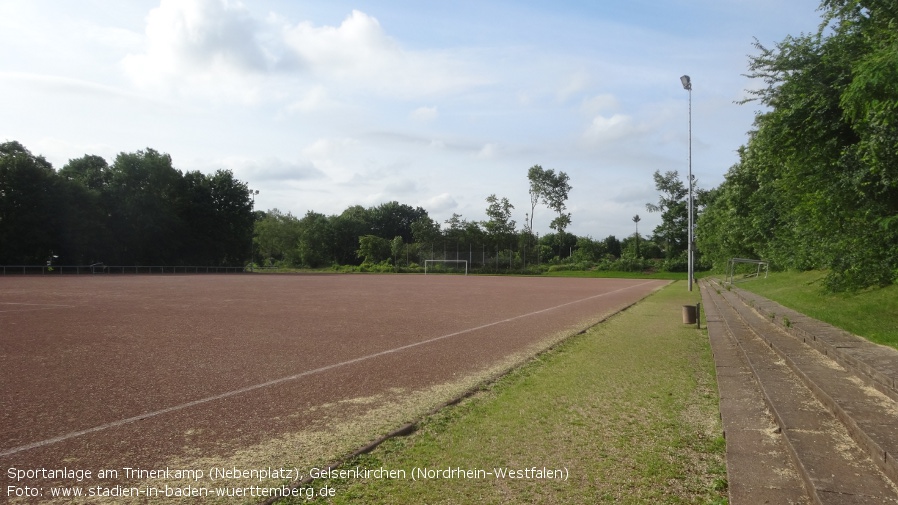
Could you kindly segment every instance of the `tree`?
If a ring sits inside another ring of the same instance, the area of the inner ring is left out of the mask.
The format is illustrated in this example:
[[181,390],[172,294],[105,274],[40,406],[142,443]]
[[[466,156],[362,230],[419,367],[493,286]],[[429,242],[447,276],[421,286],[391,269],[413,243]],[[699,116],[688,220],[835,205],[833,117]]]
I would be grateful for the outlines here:
[[171,156],[148,148],[134,153],[119,153],[110,169],[109,194],[109,204],[113,210],[110,217],[110,230],[118,238],[117,249],[112,256],[122,264],[147,265],[166,265],[177,264],[188,228],[179,215],[185,195],[182,174],[172,166]]
[[635,247],[636,251],[635,252],[636,258],[640,257],[639,248],[639,240],[638,223],[642,220],[638,214],[632,218],[632,220],[636,226],[635,235],[635,241],[636,239]]
[[393,261],[394,266],[397,272],[398,271],[399,259],[400,255],[401,255],[405,245],[401,236],[396,236],[390,243],[391,250]]
[[646,207],[649,212],[661,212],[662,223],[654,231],[655,236],[661,238],[665,246],[665,252],[666,258],[670,259],[678,255],[687,249],[688,231],[688,190],[680,179],[677,171],[668,171],[663,174],[656,170],[653,175],[656,188],[660,193],[658,204],[647,203]]
[[756,43],[759,54],[749,59],[749,76],[765,85],[752,91],[752,98],[769,109],[756,117],[755,128],[708,210],[708,215],[699,221],[701,243],[713,256],[716,264],[741,247],[784,268],[830,268],[825,283],[830,290],[856,289],[893,283],[898,272],[898,102],[898,11],[892,2],[869,0],[825,0],[821,5],[824,21],[816,34],[788,37],[771,49]]
[[[424,216],[411,224],[412,234],[416,249],[419,263],[428,258],[427,254],[432,251],[433,245],[440,237],[440,227],[438,223],[428,216]],[[428,245],[430,246],[430,251],[427,251]]]
[[363,263],[370,264],[374,264],[379,263],[389,258],[391,253],[391,245],[390,241],[384,238],[373,235],[366,235],[359,238],[359,247],[357,253],[359,257],[363,259]]
[[355,205],[347,208],[340,214],[331,218],[331,225],[334,243],[334,261],[339,264],[346,265],[360,264],[361,260],[356,253],[360,237],[372,233],[372,228],[371,224],[372,218],[371,210],[365,208],[359,205]]
[[[479,223],[466,221],[460,214],[454,213],[451,217],[443,223],[449,226],[443,230],[444,248],[444,252],[447,245],[455,244],[455,252],[454,259],[459,259],[462,250],[468,250],[472,243],[473,238],[480,234]],[[449,259],[447,254],[444,254],[444,259]]]
[[219,170],[209,176],[196,171],[183,174],[183,194],[178,213],[187,230],[178,257],[181,262],[196,265],[216,265],[235,266],[243,264],[250,257],[255,217],[252,208],[252,202],[247,185],[235,178],[230,170]]
[[412,241],[412,223],[428,215],[426,210],[420,207],[412,207],[395,201],[391,201],[369,209],[370,223],[370,233],[389,240],[398,235],[402,237],[404,241],[408,242]]
[[61,211],[58,233],[60,262],[80,264],[92,264],[109,258],[109,251],[114,249],[114,238],[109,229],[109,220],[110,210],[105,197],[110,176],[108,163],[101,157],[92,155],[86,155],[80,158],[72,159],[57,172],[55,204]]
[[90,190],[100,191],[105,189],[108,185],[110,177],[109,166],[105,159],[99,156],[93,155],[86,155],[80,158],[70,160],[63,168],[59,170],[58,175],[63,178],[80,184],[84,187]]
[[528,178],[530,182],[531,210],[529,228],[532,232],[533,216],[537,202],[542,202],[559,215],[550,223],[550,227],[562,235],[571,222],[571,214],[564,212],[571,187],[569,183],[569,176],[560,170],[557,174],[553,169],[544,170],[540,165],[535,165],[528,170]]
[[333,241],[333,232],[329,219],[323,214],[310,211],[299,221],[299,239],[297,245],[300,261],[303,267],[317,268],[328,265],[333,257],[332,245]]
[[528,216],[529,220],[526,230],[533,234],[533,221],[535,213],[535,209],[545,194],[548,194],[548,184],[546,171],[539,165],[533,165],[528,171],[528,179],[530,183],[529,190],[531,210]]
[[496,245],[509,242],[515,234],[516,222],[511,219],[511,211],[515,208],[510,203],[507,198],[498,199],[494,193],[485,199],[488,204],[486,212],[489,219],[482,223],[483,228]]
[[263,218],[255,222],[255,240],[259,261],[264,264],[273,264],[278,263],[298,267],[302,265],[298,246],[301,234],[301,230],[298,219],[290,213],[284,213],[275,208],[268,211]]
[[613,256],[618,258],[622,255],[622,251],[621,242],[614,235],[610,235],[603,240],[604,248],[607,253]]
[[60,213],[66,210],[56,207],[55,200],[55,173],[51,164],[42,157],[34,155],[17,141],[0,144],[0,245],[0,264],[43,264],[51,252],[59,250],[58,231]]
[[577,262],[599,262],[607,252],[605,245],[602,241],[593,240],[591,237],[581,237],[577,239],[576,244],[572,259]]

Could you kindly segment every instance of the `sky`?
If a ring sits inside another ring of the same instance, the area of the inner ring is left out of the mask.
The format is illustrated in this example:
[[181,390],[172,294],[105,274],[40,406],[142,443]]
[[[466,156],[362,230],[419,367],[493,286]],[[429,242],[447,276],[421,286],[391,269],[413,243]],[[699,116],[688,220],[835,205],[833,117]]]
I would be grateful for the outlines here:
[[[533,164],[569,174],[572,189],[566,206],[573,219],[568,231],[597,239],[634,233],[633,216],[640,215],[639,232],[649,234],[661,218],[645,209],[659,199],[652,173],[677,170],[685,182],[689,168],[690,94],[680,84],[680,75],[691,76],[692,170],[701,188],[715,188],[735,161],[760,105],[735,103],[761,84],[744,77],[755,39],[769,47],[791,35],[815,32],[821,20],[818,0],[535,0],[531,1],[275,0],[0,0],[0,141],[17,141],[58,168],[88,153],[112,162],[117,154],[151,148],[170,155],[177,170],[210,173],[226,168],[255,191],[256,209],[278,209],[300,217],[311,211],[333,216],[353,205],[368,207],[391,201],[424,208],[439,223],[458,213],[468,221],[485,221],[486,197],[508,198],[520,230],[530,212],[528,170]],[[554,213],[543,205],[534,212],[534,231],[545,235]]]

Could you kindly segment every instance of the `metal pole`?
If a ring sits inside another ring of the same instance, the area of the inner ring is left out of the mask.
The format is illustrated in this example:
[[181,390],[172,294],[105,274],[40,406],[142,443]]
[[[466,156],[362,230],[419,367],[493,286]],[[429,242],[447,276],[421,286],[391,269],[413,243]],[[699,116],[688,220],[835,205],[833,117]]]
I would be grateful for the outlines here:
[[251,211],[253,216],[251,234],[250,232],[251,244],[250,272],[254,272],[254,242],[253,238],[254,230],[255,219],[254,206],[254,201],[255,195],[259,195],[259,190],[248,190],[252,200],[251,207]]
[[680,78],[682,86],[689,92],[688,113],[688,126],[689,138],[688,136],[689,148],[688,174],[689,186],[687,211],[688,213],[687,253],[688,259],[688,291],[693,291],[694,264],[693,253],[693,192],[692,169],[692,150],[691,117],[691,93],[692,89],[691,82],[691,78],[687,75],[683,75]]
[[693,189],[692,168],[691,111],[691,93],[692,89],[691,82],[688,90],[689,98],[689,175],[689,181],[688,224],[688,289],[691,293],[693,289],[694,265],[693,230]]

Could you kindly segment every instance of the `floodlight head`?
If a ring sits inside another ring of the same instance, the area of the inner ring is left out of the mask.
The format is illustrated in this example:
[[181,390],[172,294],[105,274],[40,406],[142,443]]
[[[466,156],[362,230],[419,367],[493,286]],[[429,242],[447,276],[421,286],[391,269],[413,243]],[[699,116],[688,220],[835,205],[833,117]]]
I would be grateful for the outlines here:
[[691,91],[691,80],[689,76],[688,75],[684,75],[680,77],[680,79],[684,89],[687,90]]

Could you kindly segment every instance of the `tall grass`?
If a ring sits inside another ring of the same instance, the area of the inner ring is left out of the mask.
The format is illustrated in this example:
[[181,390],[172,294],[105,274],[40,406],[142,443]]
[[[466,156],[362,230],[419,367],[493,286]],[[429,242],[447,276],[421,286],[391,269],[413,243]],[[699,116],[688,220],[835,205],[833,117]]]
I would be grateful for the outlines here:
[[823,284],[827,272],[819,271],[771,273],[766,279],[760,278],[738,282],[737,286],[775,301],[792,309],[833,325],[877,343],[898,348],[898,286],[893,285],[885,288],[874,288],[852,293],[830,293],[825,291]]

